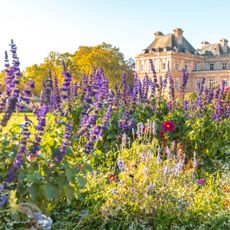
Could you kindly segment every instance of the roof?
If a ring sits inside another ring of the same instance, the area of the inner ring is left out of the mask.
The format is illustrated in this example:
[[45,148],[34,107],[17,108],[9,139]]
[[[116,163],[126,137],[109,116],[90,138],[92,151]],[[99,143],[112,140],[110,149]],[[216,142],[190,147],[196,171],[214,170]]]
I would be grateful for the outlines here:
[[154,33],[155,38],[153,42],[145,49],[144,48],[144,53],[155,52],[169,51],[171,50],[175,52],[182,53],[189,53],[199,55],[211,56],[215,56],[230,55],[230,49],[228,45],[228,40],[224,38],[220,39],[219,43],[210,44],[209,42],[205,41],[201,42],[202,48],[196,50],[186,39],[183,35],[183,30],[180,28],[175,28],[172,33],[164,35],[161,31],[158,31]]
[[210,56],[218,56],[228,53],[230,53],[230,50],[228,46],[227,47],[227,51],[224,51],[222,46],[218,43],[212,44],[207,43],[200,49],[198,49],[198,50],[201,55]]
[[169,34],[165,35],[160,35],[156,37],[155,38],[153,42],[145,49],[147,52],[150,51],[163,51],[164,49],[169,50],[174,50],[177,52],[188,52],[192,54],[196,54],[198,52],[193,47],[183,36],[180,38],[177,37],[173,34]]

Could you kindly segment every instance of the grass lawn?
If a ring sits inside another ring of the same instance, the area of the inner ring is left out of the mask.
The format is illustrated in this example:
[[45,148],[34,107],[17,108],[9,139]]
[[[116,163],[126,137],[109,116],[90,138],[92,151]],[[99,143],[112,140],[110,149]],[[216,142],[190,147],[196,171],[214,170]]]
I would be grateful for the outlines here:
[[[24,123],[25,119],[24,120],[24,115],[27,115],[28,119],[29,119],[34,122],[36,122],[36,117],[32,114],[34,113],[25,113],[19,112],[21,113],[13,113],[13,114],[8,122],[6,127],[1,127],[3,128],[2,131],[5,132],[9,131],[13,126],[18,125]],[[0,120],[2,120],[3,114],[5,113],[0,113]]]

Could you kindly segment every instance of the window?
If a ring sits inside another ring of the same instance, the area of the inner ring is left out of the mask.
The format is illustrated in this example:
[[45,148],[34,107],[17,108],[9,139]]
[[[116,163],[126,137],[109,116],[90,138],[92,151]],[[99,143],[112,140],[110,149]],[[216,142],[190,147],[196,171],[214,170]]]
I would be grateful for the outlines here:
[[228,86],[228,80],[227,79],[223,79],[224,83],[225,81],[225,86]]
[[165,70],[166,66],[165,63],[162,63],[162,70]]
[[179,62],[176,62],[176,69],[178,72],[179,68]]
[[148,72],[148,62],[146,60],[145,65],[145,72]]
[[189,63],[187,62],[185,62],[185,70],[188,70],[189,66]]
[[212,80],[211,78],[209,81],[209,89],[213,88],[214,82],[213,78]]
[[222,63],[222,69],[225,70],[227,69],[227,63]]
[[176,78],[175,81],[175,85],[176,89],[179,89],[180,85],[180,83],[179,78]]
[[194,71],[200,70],[199,69],[199,65],[200,64],[196,63],[194,65]]
[[[148,68],[150,71],[152,67],[149,61],[148,63]],[[153,65],[156,71],[156,65],[154,60],[152,60]]]
[[200,79],[196,81],[197,90],[198,89],[200,89],[201,85],[201,83]]
[[144,70],[144,61],[141,61],[140,67],[140,71],[143,72]]
[[214,64],[210,64],[210,70],[214,70]]

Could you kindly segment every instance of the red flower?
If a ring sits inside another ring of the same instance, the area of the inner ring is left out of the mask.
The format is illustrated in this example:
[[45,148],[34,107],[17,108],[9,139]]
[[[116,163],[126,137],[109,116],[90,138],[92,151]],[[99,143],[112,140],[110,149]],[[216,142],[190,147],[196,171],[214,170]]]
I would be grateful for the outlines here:
[[27,156],[27,160],[30,161],[30,162],[35,160],[37,156],[41,154],[41,151],[39,150],[37,150],[35,154],[30,154]]
[[164,121],[162,125],[163,132],[164,131],[173,132],[175,128],[175,124],[173,122],[169,121]]
[[225,186],[224,185],[223,190],[226,194],[228,191],[228,190],[227,186]]
[[30,161],[30,162],[35,160],[36,159],[36,155],[31,154],[27,156],[27,160]]
[[83,162],[80,167],[80,172],[82,172],[85,166],[85,164]]
[[164,131],[162,129],[159,134],[161,138],[162,137],[164,136]]
[[109,178],[108,176],[109,181],[116,181],[116,175],[112,174],[110,176],[109,174]]

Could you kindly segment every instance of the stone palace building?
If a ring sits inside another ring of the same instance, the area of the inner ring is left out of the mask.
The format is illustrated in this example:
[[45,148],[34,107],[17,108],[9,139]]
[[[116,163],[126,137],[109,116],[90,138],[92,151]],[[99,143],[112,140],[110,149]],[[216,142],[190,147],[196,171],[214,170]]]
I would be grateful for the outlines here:
[[227,39],[220,39],[218,43],[211,44],[206,41],[201,42],[201,46],[200,49],[196,49],[187,41],[183,35],[183,30],[179,28],[175,28],[172,33],[164,35],[163,33],[159,31],[154,33],[154,41],[140,54],[136,55],[135,60],[136,71],[139,77],[143,78],[146,72],[151,77],[151,67],[149,63],[149,59],[152,60],[158,77],[160,76],[164,77],[169,68],[175,83],[175,91],[177,95],[180,90],[180,86],[182,82],[182,68],[187,69],[189,73],[189,79],[186,91],[191,92],[198,90],[200,86],[202,78],[206,77],[206,86],[210,88],[218,84],[223,80],[229,85],[230,79],[230,50]]

